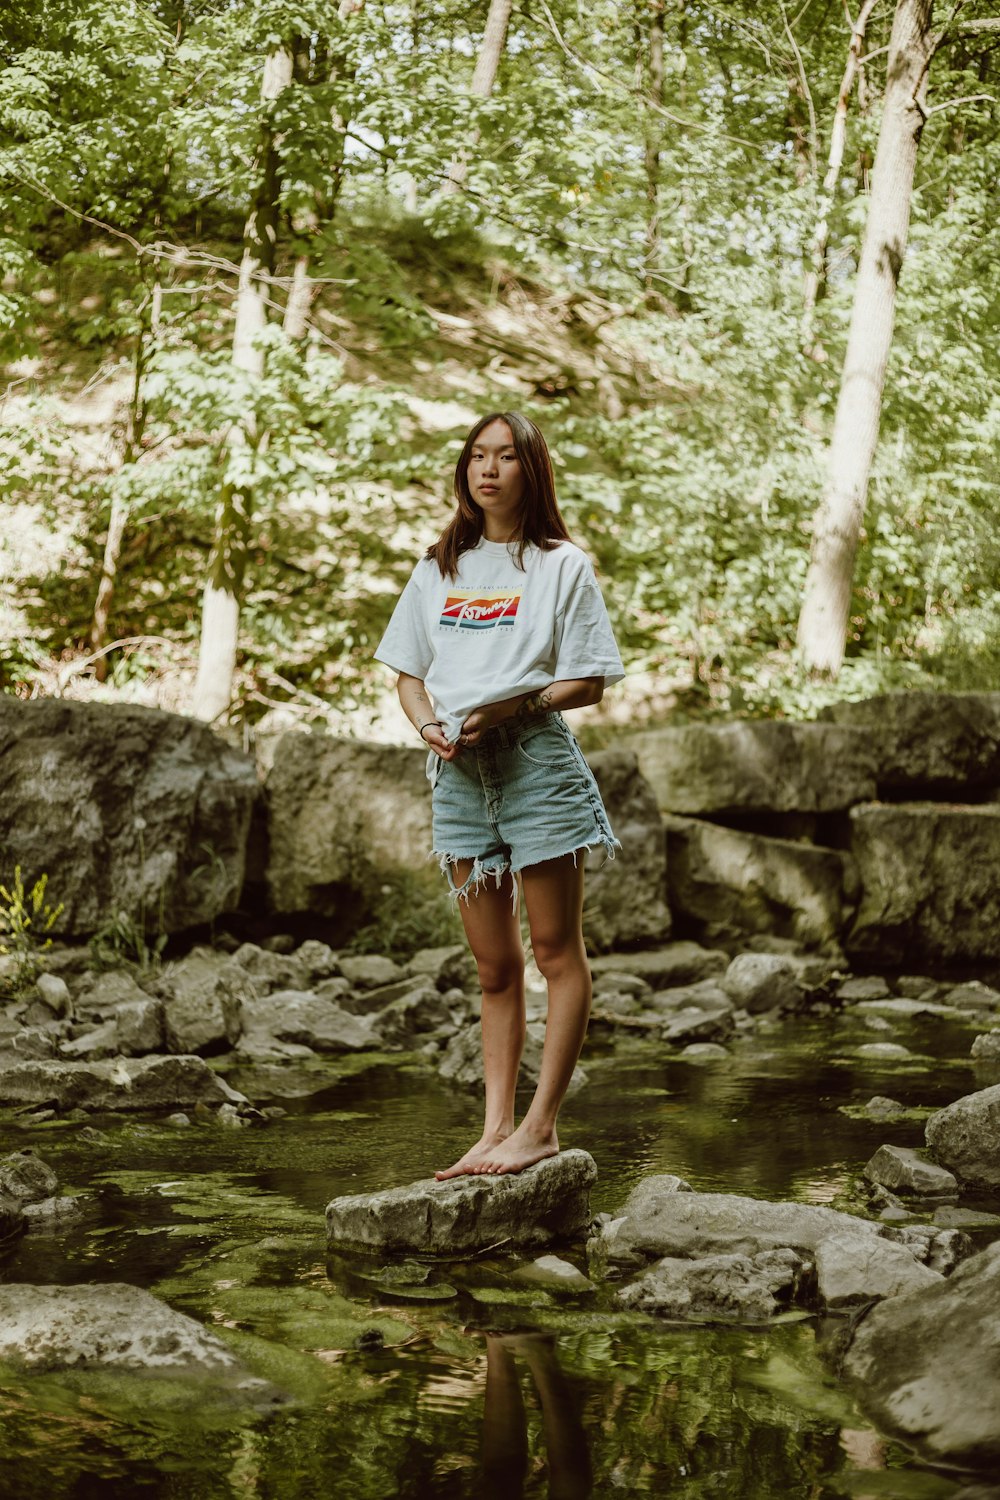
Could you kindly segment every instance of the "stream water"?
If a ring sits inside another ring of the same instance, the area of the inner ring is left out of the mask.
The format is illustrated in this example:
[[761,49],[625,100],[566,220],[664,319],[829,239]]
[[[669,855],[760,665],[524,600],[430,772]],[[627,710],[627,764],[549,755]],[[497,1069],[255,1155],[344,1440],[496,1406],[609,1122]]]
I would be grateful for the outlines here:
[[[843,1322],[794,1316],[766,1329],[667,1324],[614,1310],[607,1288],[569,1296],[519,1284],[502,1254],[466,1263],[404,1269],[327,1260],[322,1211],[330,1197],[415,1180],[461,1152],[476,1127],[476,1099],[443,1086],[425,1061],[398,1057],[247,1070],[226,1076],[258,1102],[280,1102],[288,1113],[259,1128],[229,1131],[196,1116],[190,1128],[108,1115],[24,1127],[9,1114],[0,1119],[0,1150],[33,1147],[84,1200],[84,1216],[73,1228],[26,1237],[0,1267],[0,1279],[36,1283],[130,1281],[213,1327],[288,1398],[262,1408],[239,1406],[207,1384],[90,1372],[22,1377],[0,1367],[0,1495],[32,1500],[144,1497],[384,1500],[654,1495],[731,1500],[868,1500],[949,1500],[964,1487],[876,1432],[837,1380],[823,1351]],[[681,1062],[651,1044],[596,1034],[584,1058],[590,1082],[565,1105],[560,1140],[592,1151],[601,1172],[592,1208],[614,1211],[642,1176],[675,1171],[697,1188],[838,1205],[879,1143],[921,1144],[923,1113],[989,1082],[968,1061],[973,1027],[927,1019],[892,1027],[915,1056],[891,1063],[858,1058],[855,1048],[875,1035],[856,1014],[775,1024],[734,1045],[730,1059],[704,1068]],[[885,1125],[843,1112],[876,1094],[888,1094],[914,1109],[906,1119]]]

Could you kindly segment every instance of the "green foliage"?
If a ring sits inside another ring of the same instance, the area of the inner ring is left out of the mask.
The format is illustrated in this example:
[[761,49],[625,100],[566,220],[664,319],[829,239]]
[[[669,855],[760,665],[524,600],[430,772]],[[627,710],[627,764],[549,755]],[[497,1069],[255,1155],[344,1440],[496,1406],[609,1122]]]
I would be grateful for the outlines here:
[[103,971],[124,968],[134,969],[141,973],[151,973],[159,968],[169,935],[162,931],[150,936],[141,919],[125,911],[118,911],[107,919],[89,941],[89,948],[95,967]]
[[372,920],[357,930],[348,943],[349,950],[360,953],[380,953],[407,959],[420,949],[451,945],[463,940],[462,926],[453,901],[442,884],[424,877],[403,872],[384,877],[377,886],[372,884],[366,893],[368,909],[374,912]]
[[[233,486],[251,498],[235,714],[251,720],[288,696],[311,715],[364,703],[381,680],[370,654],[412,562],[448,515],[451,465],[468,417],[493,405],[530,409],[553,441],[561,499],[574,534],[596,557],[629,669],[648,672],[686,713],[810,714],[828,692],[800,680],[794,657],[795,628],[850,312],[893,5],[877,5],[869,23],[864,99],[851,95],[843,172],[828,214],[827,273],[814,317],[812,358],[801,353],[802,281],[819,212],[820,186],[849,39],[841,6],[825,0],[794,16],[777,3],[664,7],[664,106],[649,97],[652,6],[560,1],[514,8],[492,98],[467,93],[488,7],[440,0],[398,0],[349,12],[331,0],[256,0],[245,6],[80,0],[37,6],[13,0],[0,17],[0,171],[7,210],[0,246],[0,358],[12,360],[0,423],[0,497],[49,530],[62,559],[56,570],[14,557],[0,596],[7,628],[0,687],[45,692],[85,649],[112,502],[129,513],[112,614],[111,687],[192,673],[197,611],[220,493]],[[910,682],[1000,687],[1000,556],[993,542],[1000,430],[995,331],[1000,305],[998,54],[990,37],[956,34],[933,58],[930,103],[969,102],[930,113],[922,138],[878,451],[855,574],[847,662],[837,696]],[[270,130],[278,259],[267,297],[261,378],[234,367],[231,344],[243,228],[260,190],[265,130]],[[296,257],[305,255],[314,291],[305,340],[294,342],[280,327]],[[260,100],[266,56],[295,43],[296,77],[270,106]],[[466,191],[441,192],[450,162],[466,160]],[[968,0],[960,21],[988,16],[985,0]]]
[[14,962],[12,975],[5,977],[4,986],[15,997],[28,989],[41,971],[40,954],[52,946],[52,939],[48,935],[64,909],[61,903],[53,908],[44,900],[49,876],[43,873],[28,889],[24,883],[21,867],[17,865],[10,886],[0,885],[0,954],[12,956]]

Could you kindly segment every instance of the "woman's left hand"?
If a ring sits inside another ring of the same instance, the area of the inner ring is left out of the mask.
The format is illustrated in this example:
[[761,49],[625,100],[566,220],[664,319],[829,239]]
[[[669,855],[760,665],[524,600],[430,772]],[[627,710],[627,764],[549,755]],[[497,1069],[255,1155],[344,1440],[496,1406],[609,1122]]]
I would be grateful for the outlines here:
[[513,698],[482,706],[470,713],[463,723],[457,743],[463,747],[473,747],[477,745],[485,731],[510,718],[522,700],[522,695]]

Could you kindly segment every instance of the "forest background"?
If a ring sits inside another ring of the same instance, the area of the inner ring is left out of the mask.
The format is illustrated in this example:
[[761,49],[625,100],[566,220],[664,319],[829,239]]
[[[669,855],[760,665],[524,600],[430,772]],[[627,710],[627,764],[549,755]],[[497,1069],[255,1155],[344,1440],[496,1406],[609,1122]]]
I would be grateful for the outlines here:
[[[489,409],[522,409],[547,432],[569,530],[594,558],[630,676],[614,714],[636,720],[718,713],[808,715],[826,701],[900,687],[1000,688],[1000,385],[1000,25],[994,4],[901,0],[638,0],[8,0],[0,14],[0,360],[0,689],[17,694],[130,699],[188,712],[251,735],[262,723],[368,723],[387,685],[371,654],[413,562],[450,514],[452,467],[471,420]],[[905,226],[892,256],[869,255],[888,307],[887,371],[860,372],[879,437],[868,472],[842,377],[849,330],[864,339],[864,242],[880,186],[872,172],[894,85],[904,88],[914,171],[881,174]],[[796,644],[816,518],[830,498],[831,441],[854,467],[854,536],[841,550],[845,618],[823,671]]]

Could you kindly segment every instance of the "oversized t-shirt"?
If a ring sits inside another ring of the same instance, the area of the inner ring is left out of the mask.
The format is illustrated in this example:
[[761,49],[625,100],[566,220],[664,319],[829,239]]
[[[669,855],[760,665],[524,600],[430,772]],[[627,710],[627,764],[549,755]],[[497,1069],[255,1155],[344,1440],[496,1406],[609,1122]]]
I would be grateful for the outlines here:
[[585,553],[571,542],[558,542],[550,552],[528,544],[521,569],[516,562],[517,544],[483,540],[460,555],[456,577],[442,577],[436,561],[425,557],[415,565],[374,656],[393,669],[422,679],[449,741],[455,740],[466,717],[478,707],[549,686],[553,681],[601,676],[607,686],[622,680],[625,674],[593,568]]

